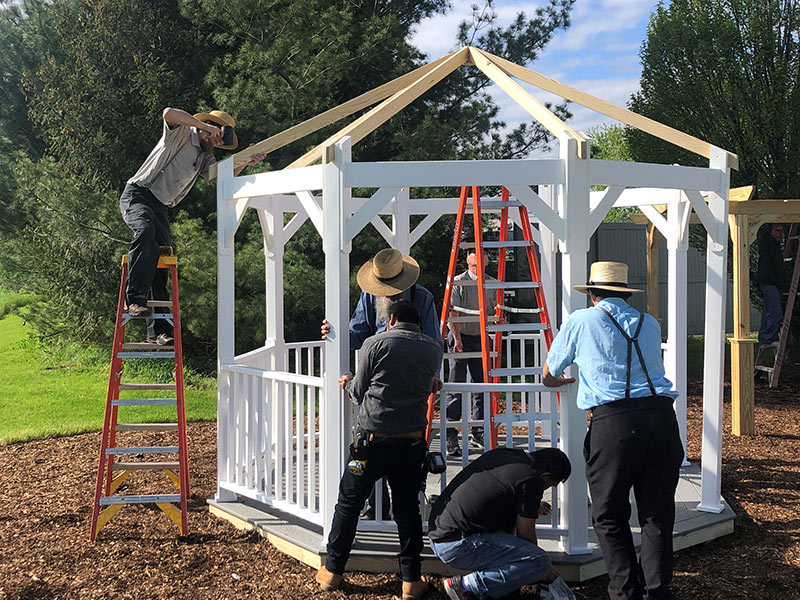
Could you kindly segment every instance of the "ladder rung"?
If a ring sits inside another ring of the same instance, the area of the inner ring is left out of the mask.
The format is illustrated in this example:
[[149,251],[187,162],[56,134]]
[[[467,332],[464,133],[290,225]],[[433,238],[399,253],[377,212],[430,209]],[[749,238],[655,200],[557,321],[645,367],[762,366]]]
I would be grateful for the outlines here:
[[501,200],[481,200],[479,203],[480,208],[499,208],[520,207],[524,205],[518,200],[509,200],[505,201]]
[[[469,323],[480,322],[480,315],[470,315],[472,316],[451,317],[447,319],[447,323]],[[495,315],[487,316],[488,322],[497,322],[500,318]]]
[[147,306],[155,308],[172,308],[173,304],[171,300],[162,301],[164,300],[147,300]]
[[504,368],[490,369],[489,374],[491,376],[503,377],[508,376],[525,376],[542,375],[542,367],[514,367],[512,368]]
[[175,355],[174,351],[167,351],[165,352],[119,352],[116,356],[123,359],[141,358],[162,359],[173,359]]
[[177,430],[177,423],[146,423],[128,424],[118,423],[115,427],[115,431],[172,431]]
[[[443,354],[443,358],[465,359],[476,358],[482,358],[482,352],[447,352]],[[493,358],[498,355],[496,352],[491,352],[489,356]]]
[[794,260],[794,258],[792,257],[785,257],[784,260],[784,262],[790,262]]
[[491,325],[487,327],[487,332],[491,333],[498,332],[529,331],[540,331],[549,329],[549,325],[542,323],[514,323],[510,324],[501,324]]
[[754,370],[763,371],[768,373],[772,373],[774,369],[773,367],[761,366],[756,366]]
[[153,406],[176,405],[177,402],[177,398],[155,398],[151,399],[112,399],[112,406]]
[[[534,242],[526,240],[507,240],[505,241],[486,241],[482,242],[482,247],[485,249],[496,249],[510,247],[524,247],[533,246]],[[466,249],[475,247],[474,241],[460,244],[461,247]]]
[[151,314],[145,315],[132,316],[127,311],[122,315],[124,319],[146,319],[150,318],[155,319],[166,319],[173,320],[173,314],[169,313],[159,313],[151,312]]
[[[484,281],[484,288],[487,290],[506,289],[539,288],[541,283],[532,281],[515,282],[491,280]],[[451,285],[466,287],[476,287],[478,284],[477,280],[467,279],[462,280],[454,280]]]
[[117,462],[112,465],[112,470],[127,470],[131,471],[138,470],[179,470],[179,462],[139,462],[129,463]]
[[167,495],[137,495],[104,497],[100,498],[100,505],[125,504],[167,503],[177,503],[181,501],[181,496],[178,494],[169,494]]
[[146,342],[133,342],[131,343],[124,343],[122,347],[124,351],[125,350],[151,350],[174,351],[174,345],[160,345],[154,342],[150,343]]
[[791,240],[795,240],[800,239],[800,235],[793,235],[795,236],[790,236],[786,239]]
[[178,452],[178,446],[155,446],[153,447],[124,447],[106,448],[106,455],[121,455],[144,454],[173,454]]
[[119,384],[119,390],[176,390],[176,383],[128,383],[128,384]]

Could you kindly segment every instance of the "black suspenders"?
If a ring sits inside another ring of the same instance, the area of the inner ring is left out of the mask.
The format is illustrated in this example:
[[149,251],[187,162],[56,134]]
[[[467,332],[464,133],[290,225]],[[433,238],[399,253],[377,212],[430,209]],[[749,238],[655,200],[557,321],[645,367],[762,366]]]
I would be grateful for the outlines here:
[[640,312],[640,319],[636,330],[633,336],[629,336],[611,314],[608,310],[598,305],[597,307],[604,312],[627,341],[627,357],[625,398],[630,399],[630,381],[631,375],[632,347],[635,348],[641,367],[647,380],[648,385],[653,396],[657,395],[656,391],[647,371],[640,346],[638,342],[638,337],[644,321],[644,314]]

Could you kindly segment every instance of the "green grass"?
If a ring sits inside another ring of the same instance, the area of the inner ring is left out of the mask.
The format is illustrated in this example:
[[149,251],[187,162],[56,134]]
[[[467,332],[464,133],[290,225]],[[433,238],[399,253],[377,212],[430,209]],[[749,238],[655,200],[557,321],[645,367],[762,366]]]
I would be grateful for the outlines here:
[[[0,319],[0,444],[49,437],[69,435],[101,429],[104,415],[111,341],[108,349],[67,346],[48,352],[30,339],[30,329],[19,315],[10,314]],[[201,378],[188,373],[186,392],[187,420],[214,420],[216,416],[216,381],[212,378]],[[118,421],[123,422],[146,422],[175,421],[175,407],[120,407]],[[127,382],[163,382],[172,379],[165,361],[138,361],[146,364],[127,370],[123,380]],[[170,392],[148,392],[148,397],[169,397]],[[9,294],[3,291],[0,295],[0,306]]]

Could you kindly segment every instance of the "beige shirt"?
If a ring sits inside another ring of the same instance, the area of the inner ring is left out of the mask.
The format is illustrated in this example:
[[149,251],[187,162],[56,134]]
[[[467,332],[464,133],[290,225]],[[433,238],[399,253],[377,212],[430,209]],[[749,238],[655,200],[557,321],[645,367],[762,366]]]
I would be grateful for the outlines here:
[[195,128],[184,125],[170,127],[164,120],[162,137],[136,173],[127,183],[148,188],[160,202],[169,207],[174,207],[184,198],[193,185],[199,174],[208,180],[208,167],[216,161],[213,154],[207,153],[201,148],[199,134]]
[[[479,306],[478,289],[477,285],[466,286],[458,285],[454,285],[452,294],[451,305],[451,311],[457,311],[461,308],[472,310],[478,310]],[[465,323],[460,323],[460,333],[464,335],[478,336],[481,333],[480,322],[467,322]],[[488,315],[495,315],[496,305],[497,290],[487,288],[486,292]],[[464,280],[477,281],[477,275],[472,273],[469,269],[453,278],[457,281]],[[493,281],[496,279],[488,275],[485,275],[485,281]]]

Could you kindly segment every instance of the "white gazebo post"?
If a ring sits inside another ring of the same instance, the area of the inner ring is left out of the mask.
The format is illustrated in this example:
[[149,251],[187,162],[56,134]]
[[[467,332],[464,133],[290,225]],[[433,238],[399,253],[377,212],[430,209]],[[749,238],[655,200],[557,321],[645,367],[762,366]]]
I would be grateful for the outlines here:
[[[586,297],[571,287],[585,280],[587,269],[586,259],[589,242],[588,228],[589,216],[589,159],[578,157],[578,142],[565,135],[560,137],[560,157],[565,167],[565,174],[562,213],[565,229],[565,240],[562,247],[562,320],[575,311],[586,307]],[[583,441],[586,431],[586,414],[577,406],[576,398],[578,383],[562,388],[560,410],[560,447],[568,456],[575,466],[570,477],[563,486],[562,496],[565,508],[561,514],[561,526],[568,530],[567,539],[562,536],[561,547],[569,554],[580,554],[592,552],[588,545],[588,523],[587,486],[582,468],[576,467],[583,462]],[[577,366],[571,366],[569,374],[577,378]]]
[[325,255],[325,315],[332,329],[326,340],[322,399],[320,407],[320,456],[324,458],[320,466],[320,504],[323,526],[323,545],[328,540],[340,478],[345,465],[344,440],[345,411],[341,392],[338,386],[338,378],[349,369],[349,244],[344,243],[345,225],[350,204],[350,188],[345,186],[344,172],[351,159],[351,144],[349,136],[323,148],[323,185],[322,200],[323,222],[323,248]]
[[410,214],[409,210],[410,198],[410,190],[408,186],[398,189],[393,202],[394,209],[392,217],[394,240],[393,247],[403,253],[410,254],[411,245],[410,232]]
[[729,156],[727,152],[711,146],[710,168],[720,170],[719,187],[709,194],[708,205],[715,221],[716,231],[707,233],[707,271],[705,321],[702,459],[701,499],[698,510],[717,513],[724,509],[721,499],[722,419],[723,405],[725,322],[725,301],[727,282],[728,206],[729,170]]
[[266,304],[266,345],[269,349],[269,362],[263,366],[268,369],[282,371],[287,370],[284,331],[284,261],[285,245],[282,202],[280,198],[271,197],[267,209],[258,209],[258,215],[264,239]]
[[237,222],[234,201],[227,198],[227,192],[233,177],[233,157],[218,163],[217,177],[218,285],[218,371],[217,443],[218,447],[217,478],[218,485],[215,500],[219,502],[236,501],[237,497],[235,493],[221,488],[220,483],[232,480],[232,458],[228,453],[230,435],[234,434],[229,417],[234,388],[233,382],[234,376],[231,372],[222,375],[222,365],[233,364],[235,360],[234,329],[235,325],[234,284],[235,263],[234,258],[234,245],[230,235]]
[[676,191],[676,197],[669,203],[667,218],[669,235],[666,236],[668,253],[668,287],[667,291],[668,301],[667,342],[669,350],[666,357],[665,368],[667,377],[674,385],[679,394],[675,406],[681,439],[684,450],[684,467],[689,464],[686,458],[687,436],[687,373],[686,369],[688,332],[686,307],[687,303],[688,259],[688,223],[691,212],[691,205],[682,191]]

